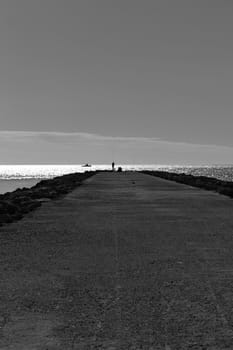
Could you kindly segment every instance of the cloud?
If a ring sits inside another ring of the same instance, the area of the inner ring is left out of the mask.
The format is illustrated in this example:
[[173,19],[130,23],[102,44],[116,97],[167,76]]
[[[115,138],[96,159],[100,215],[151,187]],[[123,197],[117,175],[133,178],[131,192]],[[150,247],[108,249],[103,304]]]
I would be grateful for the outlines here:
[[52,164],[69,164],[82,163],[87,161],[92,163],[99,164],[109,163],[114,159],[121,163],[142,164],[227,164],[233,163],[233,147],[214,145],[198,144],[182,142],[174,142],[154,137],[128,137],[103,135],[91,133],[79,132],[68,133],[66,132],[21,131],[0,131],[0,162],[3,164],[16,164],[20,163],[29,164],[41,164],[45,163]]
[[70,140],[74,141],[77,140],[85,140],[89,141],[93,140],[98,141],[102,141],[125,142],[147,142],[151,143],[159,140],[159,138],[134,137],[105,136],[93,133],[77,132],[59,132],[53,131],[49,132],[39,131],[0,131],[0,136],[1,138],[18,140],[22,139],[23,140],[31,138],[48,139],[46,140],[65,142],[63,141]]
[[126,144],[148,144],[159,147],[167,146],[185,149],[186,148],[198,150],[204,149],[209,150],[224,149],[229,151],[233,151],[233,147],[221,145],[209,144],[199,144],[183,142],[178,142],[166,140],[156,137],[134,137],[130,136],[128,137],[116,136],[102,135],[93,133],[77,132],[38,131],[9,131],[0,131],[0,139],[5,141],[24,142],[31,139],[38,140],[46,141],[52,143],[64,143],[88,142],[96,141],[101,143],[105,143],[112,142],[120,145],[125,143]]

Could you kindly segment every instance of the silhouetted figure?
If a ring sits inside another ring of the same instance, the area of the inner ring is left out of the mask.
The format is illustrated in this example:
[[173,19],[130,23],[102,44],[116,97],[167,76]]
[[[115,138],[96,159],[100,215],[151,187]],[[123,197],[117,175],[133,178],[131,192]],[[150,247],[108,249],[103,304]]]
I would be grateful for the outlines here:
[[115,164],[116,163],[112,162],[112,171],[116,170],[115,169]]

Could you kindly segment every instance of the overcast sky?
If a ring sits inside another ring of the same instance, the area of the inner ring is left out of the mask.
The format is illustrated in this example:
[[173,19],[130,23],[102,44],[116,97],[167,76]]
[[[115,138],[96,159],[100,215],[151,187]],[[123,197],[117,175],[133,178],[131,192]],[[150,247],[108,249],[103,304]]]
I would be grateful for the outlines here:
[[200,164],[209,163],[233,163],[233,0],[0,0],[0,163],[78,163],[83,162],[102,163],[111,162],[113,158],[120,163]]

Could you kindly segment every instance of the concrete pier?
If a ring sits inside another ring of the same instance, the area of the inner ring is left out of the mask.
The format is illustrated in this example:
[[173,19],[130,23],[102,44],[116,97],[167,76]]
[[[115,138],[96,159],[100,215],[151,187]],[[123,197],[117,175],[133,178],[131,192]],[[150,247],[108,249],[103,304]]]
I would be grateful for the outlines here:
[[190,187],[136,172],[116,173],[105,172],[95,175],[64,198],[46,203],[20,221],[0,228],[1,257],[0,274],[0,349],[7,350],[136,349],[176,350],[197,349],[233,349],[233,200],[215,193]]

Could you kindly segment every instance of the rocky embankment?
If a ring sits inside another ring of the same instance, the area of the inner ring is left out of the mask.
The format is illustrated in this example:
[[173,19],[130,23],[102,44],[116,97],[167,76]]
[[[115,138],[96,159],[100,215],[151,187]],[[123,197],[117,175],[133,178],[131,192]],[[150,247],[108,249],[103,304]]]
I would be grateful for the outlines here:
[[40,206],[43,202],[54,199],[66,194],[71,191],[78,186],[81,185],[82,181],[95,174],[95,172],[89,172],[81,173],[77,173],[65,175],[51,179],[41,181],[34,186],[30,188],[26,188],[18,189],[12,192],[8,192],[4,194],[0,195],[0,225],[6,223],[10,223],[14,221],[20,220],[25,214],[35,209]]
[[202,188],[208,190],[214,191],[219,193],[230,197],[233,198],[233,182],[219,180],[219,179],[207,177],[205,176],[195,176],[182,173],[179,174],[177,173],[162,171],[143,171],[143,173],[173,181],[180,183],[185,184],[196,187]]

